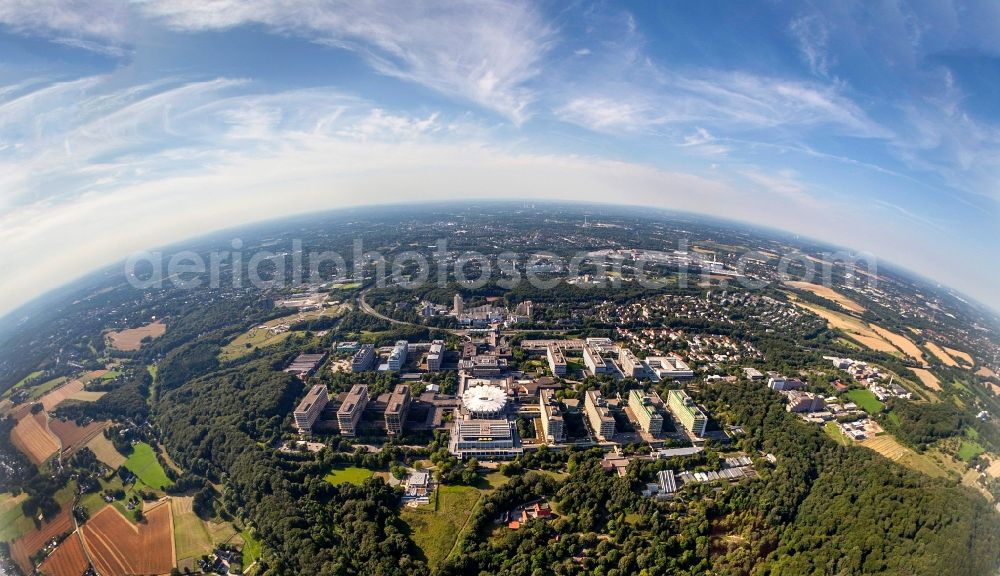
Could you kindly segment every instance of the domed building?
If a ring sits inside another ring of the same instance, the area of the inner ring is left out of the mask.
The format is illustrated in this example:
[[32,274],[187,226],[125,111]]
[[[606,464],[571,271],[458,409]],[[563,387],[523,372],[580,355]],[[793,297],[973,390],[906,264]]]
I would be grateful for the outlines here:
[[500,418],[504,413],[508,400],[506,392],[498,386],[481,384],[467,389],[462,395],[462,404],[464,409],[473,419],[489,419]]

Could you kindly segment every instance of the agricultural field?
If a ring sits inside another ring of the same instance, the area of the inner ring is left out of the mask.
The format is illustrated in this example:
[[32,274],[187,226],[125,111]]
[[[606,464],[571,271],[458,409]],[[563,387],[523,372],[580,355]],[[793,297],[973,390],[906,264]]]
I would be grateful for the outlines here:
[[862,389],[855,389],[847,392],[848,398],[853,402],[870,414],[877,414],[883,410],[884,404],[877,399],[872,392]]
[[971,355],[966,352],[947,347],[944,347],[944,350],[953,358],[957,360],[960,364],[964,364],[970,368],[974,366],[974,361]]
[[33,521],[22,513],[21,505],[27,498],[27,494],[23,492],[17,496],[7,493],[0,494],[0,541],[8,542],[26,533],[34,528]]
[[63,455],[70,455],[85,445],[96,436],[100,435],[104,428],[108,426],[109,422],[105,421],[97,422],[92,422],[85,426],[81,427],[71,420],[62,420],[57,418],[49,419],[49,428],[60,441]]
[[85,391],[85,390],[76,393],[68,397],[67,400],[81,402],[93,402],[104,396],[108,392],[100,391]]
[[933,342],[927,341],[924,345],[927,349],[945,365],[951,367],[957,367],[958,364],[953,357],[949,354],[940,346]]
[[31,381],[36,379],[42,375],[43,371],[39,370],[31,373],[26,376],[12,386],[3,393],[2,397],[6,398],[10,396],[13,392],[20,388],[24,386]]
[[860,445],[867,447],[904,466],[932,477],[947,477],[950,473],[960,475],[965,469],[947,455],[935,450],[929,450],[922,454],[916,452],[902,445],[891,435],[886,434],[861,441]]
[[351,466],[343,468],[335,468],[323,478],[332,485],[338,485],[342,483],[348,483],[356,485],[361,485],[365,480],[373,475],[373,471],[363,468]]
[[192,507],[193,497],[188,496],[170,497],[170,505],[173,518],[173,528],[176,553],[175,558],[179,564],[183,559],[199,557],[204,554],[210,554],[215,546],[226,541],[236,533],[230,524],[223,522],[207,522],[198,517],[194,512]]
[[142,442],[133,445],[133,450],[126,460],[125,465],[131,471],[145,484],[153,489],[160,490],[172,484],[157,459],[155,453],[150,445]]
[[75,531],[61,543],[44,561],[39,568],[39,572],[46,576],[79,576],[88,568],[89,564],[79,534]]
[[116,449],[111,441],[105,438],[103,434],[95,435],[87,444],[87,447],[91,449],[99,460],[115,470],[126,462],[126,458]]
[[44,411],[33,415],[28,413],[18,421],[11,432],[11,442],[36,465],[41,463],[60,449],[59,439],[50,432],[47,427],[47,416]]
[[79,380],[85,384],[86,384],[96,379],[101,378],[109,371],[105,369],[91,371],[79,377]]
[[131,574],[165,574],[175,566],[171,506],[165,501],[150,508],[145,514],[144,520],[136,525],[131,524],[117,509],[111,506],[105,507],[80,528],[85,546],[99,573],[105,576],[125,576]]
[[117,332],[108,332],[107,337],[109,342],[112,347],[121,351],[135,351],[140,349],[142,344],[142,340],[147,337],[155,339],[161,336],[166,332],[167,326],[163,322],[158,320],[137,328],[129,329]]
[[480,492],[475,488],[463,486],[441,486],[435,492],[430,505],[413,508],[405,507],[400,511],[400,518],[410,526],[412,539],[417,546],[424,554],[429,565],[433,569],[448,557],[455,545],[461,531],[479,500]]
[[816,314],[827,321],[829,327],[843,331],[849,338],[870,349],[898,356],[909,356],[925,365],[924,358],[921,351],[912,340],[876,325],[870,324],[860,319],[850,315],[830,310],[814,304],[804,302],[793,298],[795,304]]
[[917,376],[925,387],[936,391],[940,391],[942,390],[940,382],[936,376],[928,370],[924,368],[910,368]]
[[18,564],[24,574],[31,574],[33,569],[30,557],[42,549],[47,542],[51,539],[74,530],[74,526],[69,506],[63,506],[61,511],[50,521],[42,524],[39,529],[30,531],[13,542],[10,549],[11,558]]
[[789,281],[784,283],[794,288],[808,291],[816,295],[831,301],[835,302],[847,310],[861,314],[866,310],[863,306],[844,295],[839,293],[828,287],[822,285],[799,281]]
[[50,392],[69,380],[69,378],[65,376],[59,376],[61,377],[54,378],[36,386],[31,387],[28,397],[30,401],[37,401]]
[[47,393],[42,397],[40,401],[45,411],[51,411],[62,402],[74,394],[83,391],[84,387],[84,383],[79,380],[72,380],[57,388]]

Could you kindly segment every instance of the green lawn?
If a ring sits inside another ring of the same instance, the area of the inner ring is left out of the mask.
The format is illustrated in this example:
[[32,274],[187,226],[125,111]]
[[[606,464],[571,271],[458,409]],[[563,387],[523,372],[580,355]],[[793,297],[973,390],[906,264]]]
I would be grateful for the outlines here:
[[241,552],[242,556],[242,562],[244,569],[258,560],[261,555],[262,549],[262,545],[259,540],[252,536],[248,528],[239,533],[244,542]]
[[159,463],[151,446],[145,443],[139,443],[133,446],[133,450],[126,460],[125,466],[130,470],[145,484],[153,489],[160,490],[172,484]]
[[21,503],[27,499],[27,494],[23,493],[16,497],[7,492],[0,495],[0,541],[10,541],[32,530],[34,526],[31,519],[23,515],[21,505]]
[[824,423],[824,431],[827,435],[840,444],[845,446],[850,445],[850,441],[843,433],[838,426],[836,422],[831,421]]
[[960,448],[956,456],[961,460],[967,462],[979,455],[985,452],[985,449],[978,443],[972,440],[963,440]]
[[102,380],[110,380],[116,378],[121,375],[121,372],[116,370],[110,370],[102,376]]
[[30,388],[29,398],[32,400],[37,400],[39,399],[48,392],[67,381],[69,377],[62,376],[47,381],[39,385]]
[[42,374],[41,370],[35,371],[26,376],[3,393],[3,397],[5,398],[10,396],[12,392],[23,386],[28,382],[36,378]]
[[400,512],[400,517],[411,529],[411,538],[424,554],[428,563],[432,570],[449,555],[463,527],[477,504],[481,494],[479,490],[465,486],[441,486],[435,493],[431,505],[416,508],[404,507]]
[[331,484],[338,485],[345,482],[356,485],[361,485],[365,480],[373,475],[373,471],[363,468],[350,466],[343,468],[335,468],[323,478]]
[[848,398],[867,412],[873,414],[881,412],[885,405],[877,399],[871,391],[862,389],[854,389],[847,392]]

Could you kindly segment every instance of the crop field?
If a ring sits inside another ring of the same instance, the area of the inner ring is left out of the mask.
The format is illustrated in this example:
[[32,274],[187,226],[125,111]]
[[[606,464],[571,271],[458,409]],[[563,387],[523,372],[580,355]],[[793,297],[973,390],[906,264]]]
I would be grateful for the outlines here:
[[[919,454],[901,444],[891,435],[886,434],[861,441],[861,445],[871,449],[894,461],[914,470],[933,477],[947,477],[950,469],[958,470],[952,462],[943,462],[948,456],[938,453],[934,453],[929,450],[923,454]],[[935,459],[935,455],[942,460]]]
[[104,576],[125,576],[131,574],[167,574],[175,565],[171,507],[166,501],[150,508],[145,514],[144,520],[136,525],[131,524],[117,509],[111,506],[105,507],[80,528],[86,548],[98,572]]
[[107,336],[112,347],[118,350],[125,351],[132,351],[139,350],[142,344],[142,340],[147,337],[155,339],[161,336],[166,332],[167,326],[160,321],[156,321],[143,326],[125,330],[118,332],[109,332]]
[[148,444],[139,442],[133,446],[133,451],[126,460],[125,465],[130,470],[145,484],[150,487],[159,490],[172,484],[157,459],[152,447]]
[[71,455],[77,450],[85,445],[102,431],[109,423],[105,421],[97,422],[92,422],[85,426],[81,427],[71,420],[63,420],[55,418],[49,420],[49,428],[61,442],[63,455]]
[[868,325],[881,337],[887,340],[904,354],[926,366],[926,362],[923,353],[915,343],[904,336],[890,331],[874,324]]
[[86,373],[78,379],[85,384],[86,384],[96,379],[101,378],[109,371],[105,369],[96,370]]
[[78,533],[74,532],[61,543],[44,561],[40,566],[39,572],[46,576],[78,576],[86,570],[89,564]]
[[29,497],[23,492],[17,496],[7,493],[0,494],[0,541],[8,542],[26,533],[34,528],[32,520],[22,514],[21,504]]
[[373,471],[363,468],[350,466],[343,468],[335,468],[323,478],[331,484],[336,485],[343,483],[348,483],[356,485],[361,485],[365,480],[373,475]]
[[36,386],[30,387],[29,399],[33,401],[37,401],[45,395],[65,382],[69,380],[69,378],[65,376],[54,378]]
[[477,504],[481,493],[475,488],[463,486],[441,486],[436,491],[429,505],[415,508],[405,507],[400,511],[400,518],[412,528],[411,536],[416,544],[424,554],[429,565],[433,569],[448,556],[453,549],[463,527]]
[[68,397],[67,400],[81,402],[93,402],[104,396],[108,392],[100,391],[80,391]]
[[60,446],[58,438],[49,431],[46,426],[47,415],[44,411],[33,415],[29,414],[21,417],[11,432],[11,442],[36,465],[42,463],[50,456],[59,450]]
[[910,368],[918,377],[923,385],[933,390],[938,391],[942,390],[940,383],[937,377],[932,374],[929,370],[921,368]]
[[951,356],[963,364],[970,368],[974,366],[974,362],[972,356],[966,352],[960,351],[952,348],[944,347],[944,350]]
[[175,497],[170,497],[170,504],[174,523],[173,527],[176,552],[176,559],[179,565],[183,559],[199,557],[204,554],[211,553],[215,546],[224,542],[236,533],[230,524],[223,522],[207,522],[198,517],[192,509],[193,497],[189,496]]
[[27,533],[13,542],[10,551],[12,559],[18,564],[24,574],[31,574],[33,567],[29,558],[40,550],[48,541],[55,537],[73,531],[74,527],[70,514],[69,506],[63,506],[61,512],[38,529]]
[[105,438],[103,434],[97,434],[86,444],[95,454],[97,459],[115,470],[126,462],[126,458],[116,449],[111,441]]
[[942,347],[932,342],[928,341],[924,344],[927,349],[945,365],[951,367],[957,367],[958,364],[951,355],[946,352]]
[[849,399],[870,414],[874,414],[882,411],[884,404],[877,399],[871,391],[859,389],[847,391],[847,395]]
[[45,411],[50,411],[75,393],[83,391],[84,387],[84,383],[79,380],[72,380],[47,393],[42,397],[40,401]]
[[784,283],[795,288],[808,291],[816,295],[836,303],[848,310],[858,313],[864,312],[865,308],[858,303],[844,295],[839,293],[828,287],[822,285],[799,281],[789,281]]

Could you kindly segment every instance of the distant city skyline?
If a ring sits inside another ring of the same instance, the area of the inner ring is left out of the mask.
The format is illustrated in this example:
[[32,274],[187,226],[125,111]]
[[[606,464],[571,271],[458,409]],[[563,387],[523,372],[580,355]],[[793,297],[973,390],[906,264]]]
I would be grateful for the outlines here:
[[268,218],[378,203],[515,198],[618,203],[688,211],[761,225],[870,253],[1000,308],[1000,159],[1000,2],[660,3],[651,4],[482,2],[437,4],[308,1],[295,11],[279,0],[236,1],[152,0],[146,2],[17,0],[0,4],[0,246],[10,273],[0,281],[0,316],[54,287],[141,250]]

